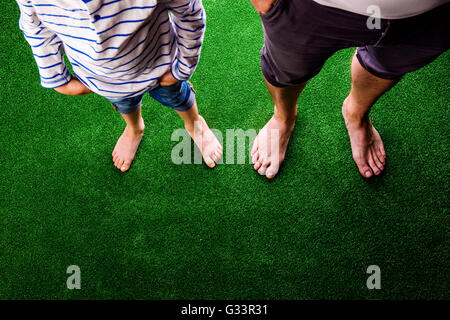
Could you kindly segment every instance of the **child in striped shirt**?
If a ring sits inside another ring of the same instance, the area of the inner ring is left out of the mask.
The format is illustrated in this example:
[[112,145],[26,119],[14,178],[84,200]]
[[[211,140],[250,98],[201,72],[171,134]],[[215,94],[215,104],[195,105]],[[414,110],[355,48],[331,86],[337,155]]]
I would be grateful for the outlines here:
[[[82,95],[94,92],[108,99],[125,120],[126,128],[118,140],[112,154],[114,165],[123,172],[129,169],[142,138],[144,130],[144,123],[141,113],[142,96],[147,92],[158,102],[175,110],[184,121],[185,127],[201,151],[205,163],[213,168],[222,156],[222,147],[204,120],[198,113],[194,91],[187,81],[192,75],[198,63],[205,30],[205,14],[201,0],[17,0],[21,12],[19,25],[32,49],[39,71],[42,87],[55,89],[59,93],[71,95]],[[75,75],[71,75],[64,62],[63,53],[67,56]]]

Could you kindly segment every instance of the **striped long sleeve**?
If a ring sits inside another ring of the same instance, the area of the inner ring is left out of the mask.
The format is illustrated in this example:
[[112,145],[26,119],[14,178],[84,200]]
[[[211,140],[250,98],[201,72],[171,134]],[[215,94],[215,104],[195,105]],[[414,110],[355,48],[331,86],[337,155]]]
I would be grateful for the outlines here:
[[159,78],[171,68],[175,79],[184,80],[191,77],[198,63],[205,29],[205,15],[201,0],[16,0],[21,11],[20,26],[33,51],[40,73],[42,86],[52,88],[65,84],[71,77],[64,63],[63,52],[71,64],[74,74],[91,90],[107,98],[124,98],[136,96],[159,85]]
[[63,60],[63,49],[62,42],[55,33],[45,27],[37,17],[34,11],[30,1],[18,0],[21,12],[19,22],[19,26],[31,48],[38,67],[42,86],[48,88],[54,88],[65,84],[70,81],[71,76]]
[[177,40],[177,54],[172,65],[172,75],[178,80],[186,80],[191,77],[197,65],[200,56],[201,46],[204,37],[206,17],[201,1],[202,0],[174,0],[168,2],[168,6],[171,10],[172,14],[172,19],[175,27]]

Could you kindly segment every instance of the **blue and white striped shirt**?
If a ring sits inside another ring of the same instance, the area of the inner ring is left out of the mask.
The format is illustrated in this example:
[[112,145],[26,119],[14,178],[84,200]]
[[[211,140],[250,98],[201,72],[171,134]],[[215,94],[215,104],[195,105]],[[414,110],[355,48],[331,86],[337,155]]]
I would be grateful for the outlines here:
[[70,81],[71,76],[64,62],[63,51],[70,62],[77,77],[93,91],[107,98],[122,98],[136,96],[156,86],[160,77],[171,67],[173,76],[180,81],[190,79],[198,63],[204,35],[206,18],[201,0],[17,0],[21,12],[19,25],[32,49],[39,70],[42,87],[55,88]]

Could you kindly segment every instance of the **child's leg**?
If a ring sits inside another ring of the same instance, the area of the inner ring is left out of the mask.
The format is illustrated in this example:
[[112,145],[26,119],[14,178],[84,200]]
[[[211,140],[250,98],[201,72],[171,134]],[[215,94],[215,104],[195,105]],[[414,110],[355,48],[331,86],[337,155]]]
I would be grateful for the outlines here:
[[175,110],[180,116],[184,120],[185,128],[188,132],[194,141],[201,152],[202,155],[205,162],[209,167],[213,168],[217,162],[221,159],[222,155],[222,146],[208,126],[206,122],[203,117],[199,115],[197,105],[195,101],[192,107],[186,111]]
[[145,126],[143,119],[141,115],[141,106],[138,109],[131,113],[125,114],[123,113],[121,114],[125,121],[127,125],[124,131],[121,136],[120,136],[112,153],[114,165],[123,172],[127,171],[130,167],[142,138]]
[[198,147],[206,164],[212,168],[222,158],[222,146],[208,126],[205,120],[199,115],[194,92],[190,84],[186,81],[182,81],[170,86],[159,86],[149,92],[150,96],[162,104],[175,110],[181,117],[184,120],[186,129]]

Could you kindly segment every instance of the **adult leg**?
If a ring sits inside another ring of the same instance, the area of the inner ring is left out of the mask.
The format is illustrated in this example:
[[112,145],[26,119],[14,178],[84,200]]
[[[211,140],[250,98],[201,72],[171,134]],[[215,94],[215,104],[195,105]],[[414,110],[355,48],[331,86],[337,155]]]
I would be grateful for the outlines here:
[[279,87],[274,86],[266,80],[266,84],[269,92],[274,103],[274,115],[261,130],[255,140],[251,151],[252,161],[254,164],[254,168],[259,174],[264,175],[269,179],[274,177],[277,173],[281,164],[284,160],[287,147],[291,134],[294,128],[297,111],[297,103],[299,96],[306,84],[306,82],[295,86]]
[[361,174],[367,178],[380,174],[384,168],[386,158],[386,154],[381,137],[372,124],[369,115],[370,109],[380,96],[391,88],[397,83],[399,79],[386,79],[380,78],[370,73],[360,65],[355,53],[352,61],[351,72],[352,80],[350,93],[343,103],[342,112],[350,139],[353,158]]
[[354,46],[366,39],[366,18],[322,5],[310,0],[268,1],[264,0],[252,1],[261,16],[264,32],[264,45],[261,51],[261,68],[270,94],[274,103],[274,115],[259,133],[255,141],[251,152],[254,168],[261,174],[265,174],[267,178],[273,178],[277,173],[284,158],[288,142],[295,123],[295,119],[297,112],[297,100],[308,80],[317,75],[328,58],[337,51],[344,48]]
[[392,22],[386,37],[381,41],[379,46],[371,46],[359,47],[352,63],[352,87],[349,95],[344,102],[342,110],[350,138],[353,157],[361,174],[365,177],[369,177],[380,174],[384,168],[386,155],[380,135],[370,122],[369,113],[370,109],[380,96],[394,86],[404,74],[417,70],[430,63],[449,48],[449,24],[448,15],[450,11],[450,4],[446,4],[418,16]]

